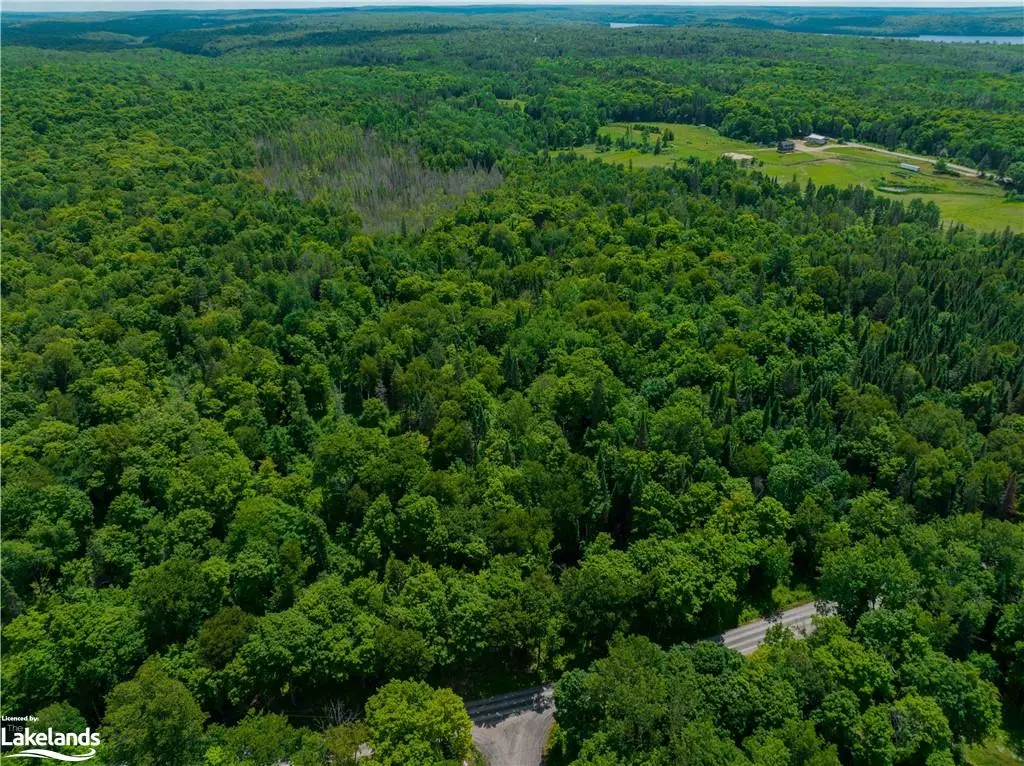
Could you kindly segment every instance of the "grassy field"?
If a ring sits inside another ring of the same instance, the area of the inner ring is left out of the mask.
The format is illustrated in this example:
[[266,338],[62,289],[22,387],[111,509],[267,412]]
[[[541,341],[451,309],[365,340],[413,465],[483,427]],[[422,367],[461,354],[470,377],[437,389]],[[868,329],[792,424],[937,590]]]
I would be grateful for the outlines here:
[[1012,702],[1003,701],[1003,720],[1001,730],[981,745],[972,745],[967,748],[965,754],[968,766],[1020,766],[1024,761],[1020,758],[1024,752],[1024,716],[1012,707]]
[[970,766],[1020,766],[1021,762],[1004,742],[994,738],[983,745],[973,745],[967,748],[966,759]]
[[[694,156],[704,160],[716,159],[726,152],[744,153],[754,157],[758,169],[783,181],[794,178],[802,185],[810,180],[819,185],[832,184],[841,187],[860,185],[870,188],[883,195],[908,201],[916,197],[939,204],[944,220],[955,221],[979,230],[1001,230],[1008,226],[1015,231],[1024,231],[1024,202],[1006,202],[1003,190],[995,183],[974,178],[956,177],[935,173],[928,164],[918,174],[899,170],[900,159],[868,150],[831,146],[824,151],[780,154],[772,147],[764,147],[721,136],[712,128],[678,124],[650,123],[664,130],[669,129],[675,134],[673,143],[659,155],[634,149],[598,152],[593,144],[575,150],[581,156],[639,168],[670,165]],[[626,124],[613,124],[601,128],[601,133],[610,135],[614,139],[626,133]],[[907,189],[903,192],[884,192],[880,187]]]

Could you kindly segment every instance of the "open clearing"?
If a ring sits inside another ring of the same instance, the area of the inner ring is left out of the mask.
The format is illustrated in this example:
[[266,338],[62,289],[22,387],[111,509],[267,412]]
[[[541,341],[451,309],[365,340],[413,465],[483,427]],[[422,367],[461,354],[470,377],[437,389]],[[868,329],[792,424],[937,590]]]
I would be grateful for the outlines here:
[[1001,727],[983,743],[970,745],[965,750],[966,763],[970,766],[1020,766],[1024,761],[1024,713],[1008,705],[1004,707]]
[[[840,187],[856,184],[870,188],[880,195],[909,201],[916,197],[938,204],[944,220],[958,222],[982,231],[1010,229],[1024,232],[1024,203],[1006,201],[1003,189],[993,182],[963,175],[959,177],[936,173],[932,165],[922,163],[918,174],[899,169],[901,158],[860,146],[829,145],[811,150],[781,154],[773,147],[760,146],[722,136],[713,128],[681,124],[645,123],[674,133],[674,141],[659,154],[634,148],[624,150],[615,148],[600,153],[593,144],[572,150],[582,156],[639,168],[665,166],[695,156],[703,160],[714,160],[726,153],[746,154],[755,158],[756,169],[784,181],[794,179],[803,186],[809,179],[820,186],[830,184]],[[626,133],[627,123],[618,123],[601,127],[600,133],[609,135],[614,140]],[[907,189],[903,192],[886,191],[894,188]]]

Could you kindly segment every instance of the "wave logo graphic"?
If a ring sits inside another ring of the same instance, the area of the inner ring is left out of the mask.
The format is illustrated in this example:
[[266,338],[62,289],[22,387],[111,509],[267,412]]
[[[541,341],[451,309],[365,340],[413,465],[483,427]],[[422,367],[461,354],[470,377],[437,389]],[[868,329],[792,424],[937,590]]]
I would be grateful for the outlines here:
[[4,758],[40,758],[66,762],[79,762],[89,760],[96,756],[97,752],[95,749],[90,749],[87,753],[78,755],[70,755],[56,752],[40,748],[34,748],[15,753],[5,755]]
[[[84,732],[54,731],[52,727],[33,731],[30,726],[24,724],[37,722],[38,718],[31,716],[1,716],[0,721],[0,746],[7,748],[19,748],[18,752],[7,753],[4,758],[35,758],[63,762],[77,762],[88,761],[97,755],[97,747],[101,744],[99,733],[93,732],[87,727]],[[89,748],[87,752],[80,754],[66,754],[50,749],[55,747],[60,748]]]

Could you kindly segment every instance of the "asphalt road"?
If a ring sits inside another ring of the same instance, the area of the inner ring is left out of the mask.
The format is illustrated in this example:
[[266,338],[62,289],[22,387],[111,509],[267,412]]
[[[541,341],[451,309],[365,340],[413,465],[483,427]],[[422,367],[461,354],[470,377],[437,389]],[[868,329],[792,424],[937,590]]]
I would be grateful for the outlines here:
[[762,643],[769,628],[780,623],[786,626],[797,635],[807,635],[813,631],[812,618],[819,613],[814,602],[794,607],[781,613],[740,626],[710,640],[720,643],[745,655],[749,655]]
[[[552,686],[544,686],[504,694],[469,703],[466,707],[474,724],[472,734],[474,742],[491,766],[540,766],[545,745],[554,720],[554,703]],[[709,639],[748,655],[762,643],[769,628],[778,623],[784,624],[799,635],[806,635],[813,630],[812,618],[818,613],[814,602],[792,608],[776,615],[741,626]]]

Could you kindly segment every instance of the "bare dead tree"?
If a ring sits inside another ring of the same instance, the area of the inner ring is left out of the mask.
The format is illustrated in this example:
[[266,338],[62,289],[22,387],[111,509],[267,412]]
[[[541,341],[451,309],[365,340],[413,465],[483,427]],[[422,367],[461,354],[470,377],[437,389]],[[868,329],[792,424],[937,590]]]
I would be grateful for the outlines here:
[[336,699],[325,703],[322,709],[322,715],[320,719],[320,728],[325,729],[343,724],[356,722],[362,718],[358,710],[350,708],[341,700]]
[[496,167],[486,169],[470,164],[457,170],[441,171],[425,167],[414,147],[387,144],[372,132],[349,126],[339,126],[320,121],[300,125],[285,134],[257,139],[256,146],[259,172],[268,188],[287,191],[304,201],[314,200],[331,207],[353,209],[360,217],[366,230],[372,233],[397,234],[409,230],[422,231],[440,214],[454,207],[464,198],[496,187],[504,179]]

